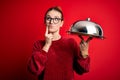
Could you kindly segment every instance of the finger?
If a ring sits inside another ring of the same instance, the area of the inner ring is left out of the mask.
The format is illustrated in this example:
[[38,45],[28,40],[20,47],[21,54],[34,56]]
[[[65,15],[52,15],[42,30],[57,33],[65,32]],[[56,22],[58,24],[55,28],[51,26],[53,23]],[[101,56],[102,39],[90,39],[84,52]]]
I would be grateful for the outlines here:
[[89,41],[93,39],[93,37],[89,37],[86,41],[87,43],[91,42]]
[[81,44],[84,44],[86,42],[83,40],[81,40]]
[[83,40],[84,40],[82,36],[80,34],[79,37]]
[[46,26],[46,30],[45,35],[49,34],[48,33],[48,26]]
[[80,45],[86,46],[87,44],[85,41],[81,41]]
[[84,50],[88,48],[83,44],[81,44],[80,47],[81,50]]
[[52,33],[50,33],[49,32],[48,37],[53,37]]

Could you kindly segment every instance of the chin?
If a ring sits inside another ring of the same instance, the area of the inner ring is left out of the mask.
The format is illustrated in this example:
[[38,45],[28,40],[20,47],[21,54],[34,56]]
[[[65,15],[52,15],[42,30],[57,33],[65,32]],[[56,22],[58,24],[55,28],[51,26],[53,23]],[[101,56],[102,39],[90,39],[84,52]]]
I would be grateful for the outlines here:
[[52,33],[57,32],[57,30],[54,30],[50,29],[49,32]]
[[53,32],[52,33],[56,31],[51,29],[50,28],[49,32]]

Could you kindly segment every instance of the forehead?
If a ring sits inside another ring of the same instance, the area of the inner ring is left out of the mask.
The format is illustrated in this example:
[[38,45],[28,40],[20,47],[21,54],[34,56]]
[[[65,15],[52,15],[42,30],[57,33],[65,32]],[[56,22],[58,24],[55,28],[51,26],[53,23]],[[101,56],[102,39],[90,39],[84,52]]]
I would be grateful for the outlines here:
[[57,17],[61,17],[61,13],[55,10],[53,10],[49,11],[46,15],[46,16]]

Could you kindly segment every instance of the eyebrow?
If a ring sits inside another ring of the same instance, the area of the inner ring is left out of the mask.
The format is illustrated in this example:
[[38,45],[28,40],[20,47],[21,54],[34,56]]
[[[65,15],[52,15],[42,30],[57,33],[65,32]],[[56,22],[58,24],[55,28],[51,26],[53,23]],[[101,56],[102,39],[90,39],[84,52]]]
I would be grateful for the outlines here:
[[[50,15],[46,15],[46,17],[52,17]],[[55,16],[55,18],[61,18],[59,16]]]

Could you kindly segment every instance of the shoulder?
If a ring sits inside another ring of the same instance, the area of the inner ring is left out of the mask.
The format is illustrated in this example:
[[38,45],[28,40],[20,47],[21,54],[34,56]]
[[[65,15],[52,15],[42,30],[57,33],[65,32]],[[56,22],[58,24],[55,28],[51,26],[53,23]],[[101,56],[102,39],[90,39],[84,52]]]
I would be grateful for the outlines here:
[[44,45],[45,41],[46,40],[39,40],[35,41],[33,45],[36,46],[40,46]]
[[44,43],[46,41],[44,40],[37,40],[33,43],[41,44],[39,43]]
[[71,38],[65,38],[64,36],[63,40],[64,42],[69,43],[69,44],[76,43],[75,39]]

